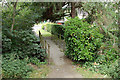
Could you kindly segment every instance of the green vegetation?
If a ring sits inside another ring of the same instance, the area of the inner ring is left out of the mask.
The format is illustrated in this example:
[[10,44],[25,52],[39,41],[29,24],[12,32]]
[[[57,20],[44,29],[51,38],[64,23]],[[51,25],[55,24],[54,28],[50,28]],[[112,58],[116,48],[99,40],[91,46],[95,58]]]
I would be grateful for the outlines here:
[[[102,2],[87,3],[89,2],[62,2],[58,4],[57,2],[38,3],[34,2],[29,3],[25,2],[19,2],[19,4],[16,0],[16,2],[3,2],[2,7],[2,33],[0,33],[2,37],[2,74],[0,69],[0,79],[1,77],[1,73],[3,78],[24,78],[33,77],[31,78],[40,77],[45,77],[49,71],[46,65],[43,65],[47,63],[46,57],[47,59],[47,54],[45,49],[42,49],[41,43],[39,43],[40,40],[36,37],[32,31],[32,27],[40,22],[50,20],[48,21],[52,21],[52,23],[47,23],[42,26],[43,27],[41,28],[45,30],[40,30],[41,34],[46,37],[54,35],[58,35],[56,36],[62,35],[65,40],[66,44],[66,50],[65,55],[72,60],[77,63],[80,64],[78,70],[79,71],[81,67],[96,73],[99,73],[116,79],[120,78],[119,73],[120,75],[120,67],[118,63],[119,61],[120,36],[120,32],[118,25],[120,25],[119,21],[118,20],[120,15],[119,14],[119,10],[118,10],[120,2],[108,2],[110,3],[105,2],[101,3]],[[76,12],[76,8],[80,9],[83,12],[89,13],[87,17],[83,19],[79,19],[78,17],[75,17],[77,13]],[[63,25],[59,25],[54,23],[56,21],[64,18],[65,16],[70,17],[70,16],[73,18],[68,18],[68,21],[66,21],[64,27]],[[1,66],[1,53],[0,55],[0,68]],[[33,65],[34,65],[38,67],[40,70],[36,69]],[[64,8],[63,8],[67,3],[68,7]],[[84,71],[81,70],[81,71],[84,75]],[[39,30],[37,30],[37,35],[39,32]],[[69,6],[72,6],[70,10]]]
[[64,35],[65,40],[66,44],[66,50],[65,55],[71,59],[79,64],[83,64],[79,67],[84,67],[89,70],[93,72],[103,74],[110,77],[115,78],[120,78],[119,75],[120,74],[119,72],[120,68],[118,63],[119,57],[119,52],[120,54],[119,47],[119,37],[120,39],[119,33],[119,29],[118,24],[119,26],[118,17],[119,16],[118,13],[119,13],[118,8],[118,3],[120,2],[111,3],[113,2],[105,3],[98,2],[96,3],[85,3],[79,2],[81,3],[75,3],[71,6],[78,7],[82,10],[88,13],[88,16],[85,18],[80,20],[79,18],[72,16],[73,17],[67,20],[69,21],[65,22],[65,26],[60,27],[59,25],[53,24],[45,24],[46,28],[44,27],[42,28],[53,34],[58,36],[58,34]]
[[73,60],[78,61],[84,60],[85,61],[93,61],[97,56],[97,54],[95,54],[95,51],[99,50],[97,49],[100,48],[101,44],[100,44],[102,41],[103,35],[99,33],[99,31],[97,27],[93,26],[91,26],[86,22],[76,17],[77,18],[72,19],[69,19],[65,24],[65,36],[64,34],[66,45],[67,43],[66,48],[67,49],[65,55],[66,53],[66,57],[67,56]]
[[0,80],[2,77],[2,55],[0,53]]
[[[29,78],[46,78],[47,75],[49,71],[49,69],[47,65],[39,65],[37,69],[36,69],[31,73],[30,74],[28,77]],[[32,67],[35,68],[35,66]]]
[[112,42],[108,41],[108,38],[104,36],[100,32],[100,31],[99,27],[94,26],[89,24],[84,20],[81,20],[77,17],[73,19],[69,19],[65,24],[65,31],[64,33],[66,45],[66,50],[65,55],[69,57],[71,59],[75,61],[79,64],[79,63],[81,64],[80,67],[84,67],[89,70],[95,72],[103,74],[109,76],[113,78],[119,78],[119,71],[120,69],[118,64],[119,54],[118,49],[115,49],[112,45],[111,46]]
[[[2,17],[3,21],[2,38],[2,72],[2,77],[5,78],[25,78],[31,74],[35,69],[33,68],[29,65],[27,64],[33,63],[35,65],[46,64],[47,62],[46,63],[47,54],[45,50],[45,49],[40,48],[42,47],[41,44],[35,43],[40,40],[36,37],[32,31],[32,28],[35,23],[36,17],[34,17],[34,10],[30,8],[29,9],[29,4],[25,3],[17,3],[19,4],[13,3],[7,3],[6,5],[10,6],[8,7],[5,6],[3,9],[3,13]],[[16,14],[12,14],[14,8],[16,8]],[[13,19],[13,22],[10,20]],[[29,14],[32,13],[33,13],[33,14]],[[32,5],[31,7],[33,7]],[[12,28],[11,26],[12,24]],[[7,17],[8,16],[10,17]]]
[[83,73],[81,74],[86,78],[110,78],[106,75],[102,75],[91,71],[86,69],[83,67],[78,67],[77,70],[79,73]]
[[[63,25],[61,25],[54,23],[46,23],[42,25],[42,29],[47,31],[54,35],[60,36],[61,35],[63,39],[64,37],[63,38],[64,34],[64,29]],[[41,31],[42,31],[42,30],[41,29]]]
[[[53,24],[55,25],[52,25],[51,33],[58,36],[58,37],[61,36],[59,35],[64,36],[64,29],[63,25]],[[63,38],[65,37],[61,37]]]
[[[17,32],[16,30],[16,35],[13,36],[16,36],[11,38],[14,38],[14,41],[11,41],[13,40],[4,35],[4,32],[3,34],[3,38],[2,36],[3,40],[2,39],[3,43],[3,61],[2,65],[3,73],[3,77],[8,78],[18,78],[25,77],[29,71],[33,71],[26,65],[29,63],[34,63],[36,66],[39,62],[39,64],[42,62],[44,62],[47,56],[47,55],[44,49],[41,49],[41,46],[36,43],[33,43],[33,41],[37,41],[37,39],[31,31],[23,31]],[[15,72],[18,71],[18,73]],[[10,74],[7,73],[11,72],[10,73]],[[37,63],[36,61],[37,58]],[[19,45],[18,43],[19,41]],[[26,69],[26,73],[25,71]],[[20,40],[17,40],[18,39]]]
[[40,31],[43,37],[49,37],[53,35],[51,33],[41,29],[40,29],[35,32],[38,34],[39,34],[39,30]]
[[[12,59],[10,60],[6,59],[6,61],[3,57],[3,61],[2,65],[3,63],[2,67],[3,71],[2,69],[2,77],[5,78],[21,78],[26,76],[30,73],[28,72],[32,72],[32,68],[29,66],[27,64],[24,60],[16,59]],[[14,57],[9,57],[12,58]],[[8,56],[8,55],[7,54],[7,56]]]
[[52,28],[51,30],[53,24],[55,23],[45,22],[47,23],[42,24],[42,29],[48,31],[46,32],[51,32]]

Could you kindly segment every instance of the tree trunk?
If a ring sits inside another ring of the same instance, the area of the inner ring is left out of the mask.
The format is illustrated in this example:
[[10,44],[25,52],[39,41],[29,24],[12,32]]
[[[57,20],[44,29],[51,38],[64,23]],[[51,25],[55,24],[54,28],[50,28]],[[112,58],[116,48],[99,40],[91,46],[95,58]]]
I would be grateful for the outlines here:
[[76,15],[75,10],[75,2],[72,2],[71,5],[71,16],[73,19]]
[[15,22],[15,18],[16,12],[17,0],[13,5],[13,19],[11,29],[11,33],[13,30]]

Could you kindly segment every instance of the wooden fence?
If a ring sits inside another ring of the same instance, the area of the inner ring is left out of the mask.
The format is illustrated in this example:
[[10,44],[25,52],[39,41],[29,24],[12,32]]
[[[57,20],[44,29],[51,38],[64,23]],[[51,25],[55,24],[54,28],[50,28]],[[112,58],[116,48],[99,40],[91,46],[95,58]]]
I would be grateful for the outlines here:
[[45,49],[45,50],[48,55],[48,65],[50,62],[50,45],[46,42],[48,41],[44,40],[42,36],[40,30],[39,32],[40,44],[41,44],[43,49]]

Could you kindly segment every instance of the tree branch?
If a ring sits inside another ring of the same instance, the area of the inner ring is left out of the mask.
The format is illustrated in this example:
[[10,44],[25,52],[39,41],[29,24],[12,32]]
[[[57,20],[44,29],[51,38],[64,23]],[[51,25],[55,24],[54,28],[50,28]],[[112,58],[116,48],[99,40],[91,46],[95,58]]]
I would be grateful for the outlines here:
[[15,21],[16,10],[17,2],[19,0],[15,0],[17,1],[13,4],[13,20],[11,28],[11,32],[12,32],[14,27]]

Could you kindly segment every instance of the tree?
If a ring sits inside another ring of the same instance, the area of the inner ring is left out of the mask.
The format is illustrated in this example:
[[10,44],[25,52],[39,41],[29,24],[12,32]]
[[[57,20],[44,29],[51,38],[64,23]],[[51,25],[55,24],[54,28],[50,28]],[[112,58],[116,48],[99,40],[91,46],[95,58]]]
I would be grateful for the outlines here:
[[63,16],[66,16],[64,12],[66,10],[61,8],[65,5],[65,2],[59,2],[61,3],[55,2],[49,2],[47,3],[40,3],[44,5],[42,6],[44,9],[44,10],[42,14],[42,20],[48,20],[48,19],[53,22],[61,19],[65,17]]
[[71,2],[71,16],[73,19],[76,15],[75,6],[75,2]]
[[16,1],[16,2],[13,3],[13,18],[12,16],[13,19],[11,29],[11,33],[14,27],[15,22],[15,18],[16,12],[17,0]]
[[111,39],[112,41],[113,47],[117,46],[116,43],[118,43],[119,33],[118,22],[119,24],[118,19],[118,4],[117,2],[113,2],[105,3],[98,2],[96,3],[87,3],[83,4],[83,10],[87,12],[88,13],[88,17],[86,19],[88,22],[97,26],[100,28],[102,34],[103,33],[106,37],[107,39]]

